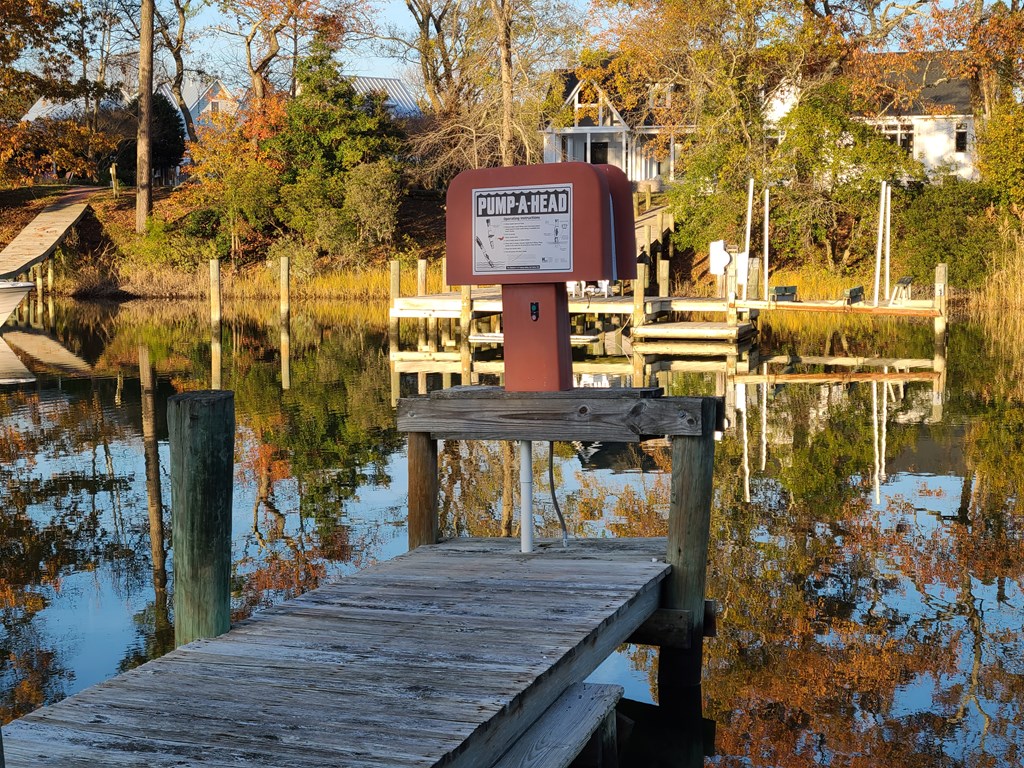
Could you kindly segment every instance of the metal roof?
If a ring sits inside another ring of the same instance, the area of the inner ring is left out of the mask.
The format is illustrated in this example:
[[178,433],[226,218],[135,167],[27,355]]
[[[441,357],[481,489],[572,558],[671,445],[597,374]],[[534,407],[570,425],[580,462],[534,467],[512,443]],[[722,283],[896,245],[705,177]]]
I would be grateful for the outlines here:
[[373,92],[383,92],[387,95],[385,106],[390,109],[395,117],[416,117],[422,114],[414,95],[407,85],[399,79],[378,77],[352,76],[350,80],[357,93],[366,94]]

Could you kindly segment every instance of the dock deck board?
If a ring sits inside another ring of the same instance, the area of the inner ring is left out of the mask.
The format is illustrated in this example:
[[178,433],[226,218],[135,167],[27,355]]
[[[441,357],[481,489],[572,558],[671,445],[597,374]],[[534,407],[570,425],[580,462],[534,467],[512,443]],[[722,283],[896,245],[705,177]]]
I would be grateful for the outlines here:
[[52,255],[71,229],[84,215],[89,205],[84,200],[98,189],[77,189],[66,193],[55,202],[48,205],[0,252],[0,279],[12,279],[26,272],[32,267],[43,262]]
[[520,555],[517,540],[460,540],[416,550],[261,613],[216,639],[198,641],[4,727],[7,764],[18,768],[193,765],[301,768],[316,766],[489,766],[571,685],[582,680],[658,607],[660,581],[667,575],[664,539],[573,541],[568,550],[552,544],[531,555]]

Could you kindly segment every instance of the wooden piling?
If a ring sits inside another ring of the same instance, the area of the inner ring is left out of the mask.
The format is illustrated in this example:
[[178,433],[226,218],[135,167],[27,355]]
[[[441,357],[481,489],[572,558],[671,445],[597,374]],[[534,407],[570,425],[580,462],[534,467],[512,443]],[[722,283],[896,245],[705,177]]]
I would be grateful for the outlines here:
[[714,432],[717,421],[717,402],[705,397],[701,402],[701,435],[672,436],[672,470],[668,536],[667,560],[673,567],[663,589],[662,608],[690,611],[692,625],[689,649],[662,649],[659,664],[659,692],[661,703],[701,684],[702,649],[704,630],[705,588],[713,484],[714,448]]
[[645,294],[648,277],[648,265],[641,259],[637,264],[637,277],[634,281],[633,294],[633,317],[632,322],[634,328],[640,327],[646,323],[646,307]]
[[423,296],[427,294],[427,261],[424,257],[417,260],[417,296]]
[[282,325],[287,324],[290,313],[290,258],[286,255],[282,255],[280,259],[280,298],[279,305],[280,317]]
[[[396,259],[390,260],[390,270],[389,309],[394,310],[397,300],[400,296],[400,262]],[[399,343],[399,319],[389,314],[389,347],[392,354],[398,351]]]
[[461,288],[460,331],[461,383],[464,386],[471,384],[472,370],[472,353],[469,340],[472,317],[472,287],[464,284]]
[[221,292],[220,269],[220,260],[216,258],[212,258],[209,262],[210,282],[210,317],[211,325],[220,323],[221,319]]
[[729,324],[734,326],[738,324],[738,311],[736,302],[737,298],[737,271],[735,260],[732,260],[726,268],[726,298],[727,302],[726,319]]
[[409,432],[408,437],[408,510],[408,545],[410,550],[420,546],[437,543],[439,535],[438,498],[438,458],[437,443],[428,432]]
[[945,333],[947,321],[947,282],[948,268],[946,263],[941,263],[936,265],[935,273],[934,292],[934,309],[939,313],[935,320],[935,334]]
[[47,292],[47,296],[52,296],[54,285],[54,263],[53,258],[47,259],[47,274],[46,278]]
[[664,298],[669,296],[670,265],[668,260],[662,256],[660,251],[657,266],[658,293],[659,297]]
[[158,441],[156,430],[155,392],[156,386],[155,371],[151,362],[149,348],[141,343],[138,347],[139,369],[142,411],[142,425],[147,495],[147,505],[150,535],[151,555],[155,589],[159,591],[166,588],[166,565],[165,561],[162,496]]
[[173,396],[168,402],[167,418],[169,435],[173,549],[175,637],[176,645],[224,634],[230,626],[231,521],[235,419],[233,392],[195,391]]

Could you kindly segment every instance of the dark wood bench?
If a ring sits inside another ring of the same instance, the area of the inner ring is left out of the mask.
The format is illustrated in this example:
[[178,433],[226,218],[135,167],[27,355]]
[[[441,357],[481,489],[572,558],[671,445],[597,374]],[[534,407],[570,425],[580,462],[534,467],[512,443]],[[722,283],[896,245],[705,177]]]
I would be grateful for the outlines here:
[[769,301],[797,301],[797,286],[775,286],[770,289]]

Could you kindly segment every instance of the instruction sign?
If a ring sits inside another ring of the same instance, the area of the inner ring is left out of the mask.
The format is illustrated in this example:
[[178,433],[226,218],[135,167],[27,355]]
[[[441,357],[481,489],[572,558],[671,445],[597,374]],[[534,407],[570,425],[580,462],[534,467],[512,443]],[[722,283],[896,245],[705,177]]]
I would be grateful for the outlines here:
[[573,183],[552,184],[472,189],[472,274],[477,275],[491,275],[518,273],[564,273],[573,271],[572,225]]

